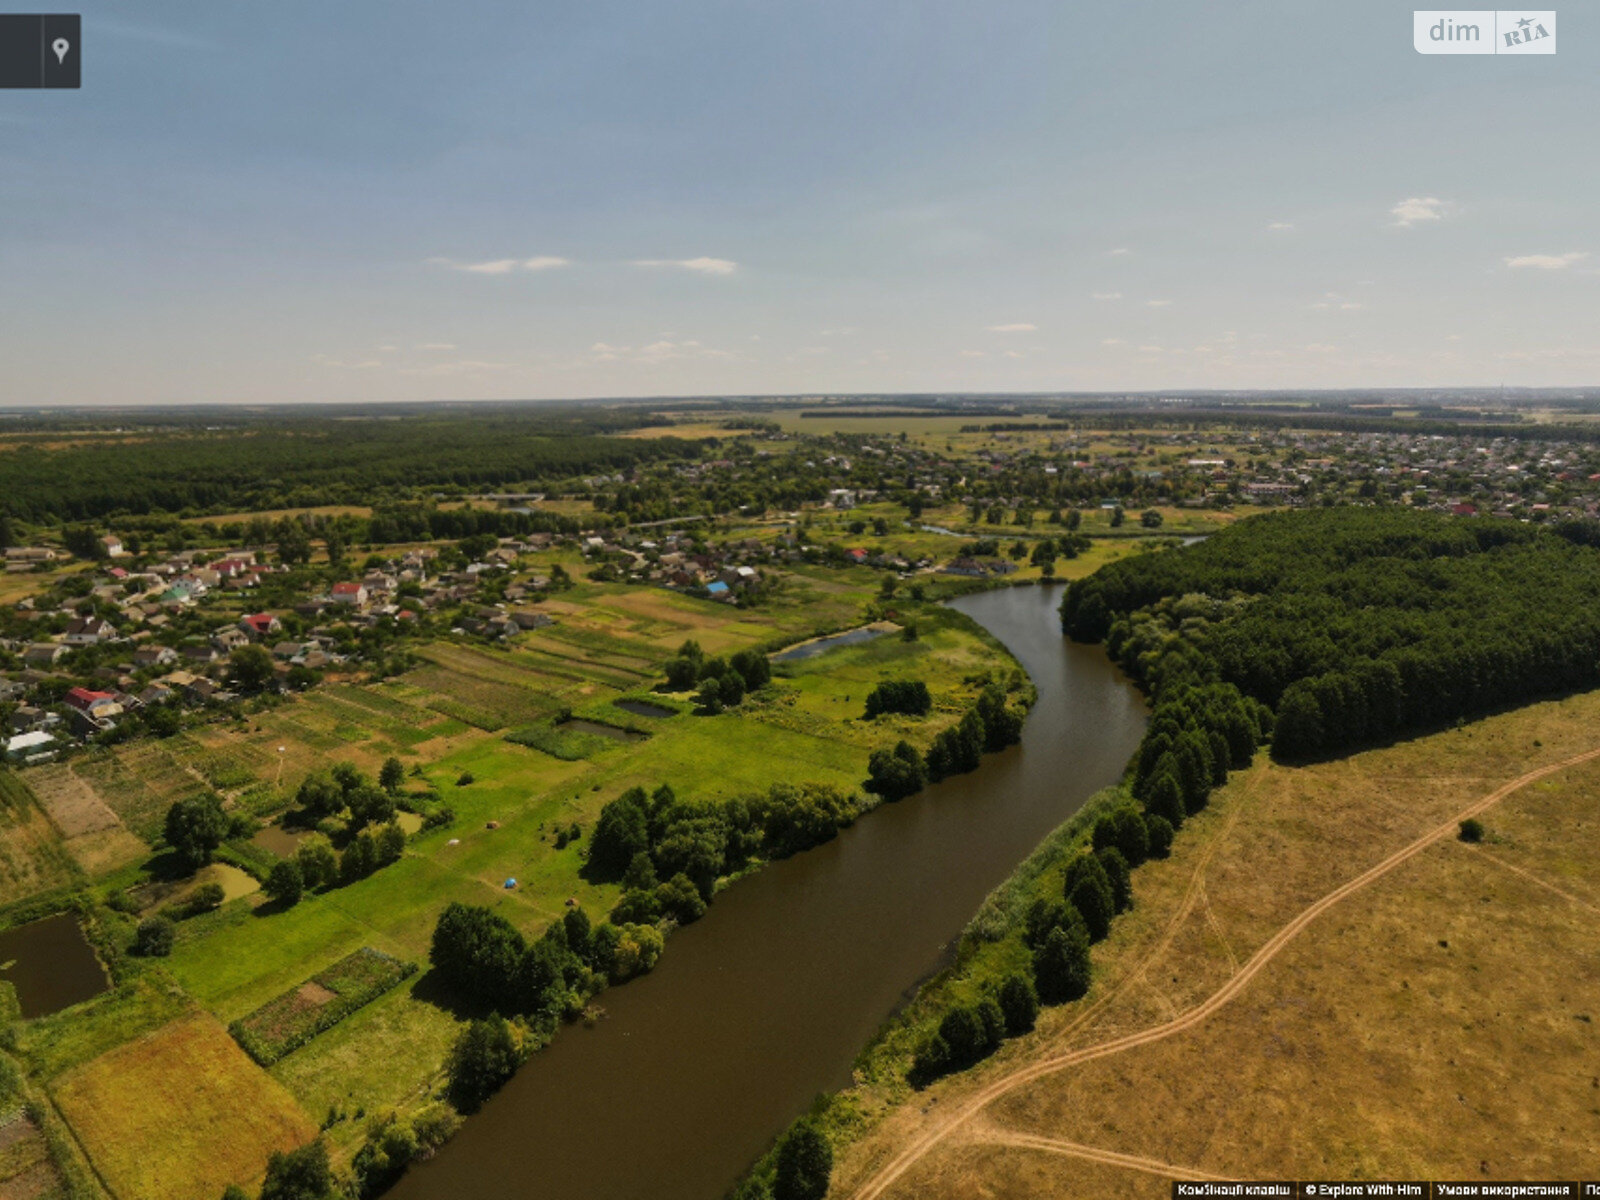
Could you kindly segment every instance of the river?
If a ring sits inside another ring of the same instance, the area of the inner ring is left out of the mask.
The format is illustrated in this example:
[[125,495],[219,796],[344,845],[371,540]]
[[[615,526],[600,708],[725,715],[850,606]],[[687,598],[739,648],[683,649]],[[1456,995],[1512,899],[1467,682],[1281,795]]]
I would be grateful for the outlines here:
[[1117,779],[1143,733],[1146,713],[1140,696],[1097,647],[1075,646],[1062,638],[1056,613],[1060,587],[1025,587],[990,591],[951,602],[996,635],[1029,671],[1039,692],[1020,745],[986,758],[979,769],[877,810],[824,846],[773,864],[720,893],[704,919],[673,934],[654,973],[598,997],[608,1015],[593,1027],[564,1028],[434,1159],[412,1170],[390,1194],[400,1200],[646,1200],[717,1200],[817,1094],[849,1083],[851,1062],[891,1012],[939,963],[983,900],[1045,836],[1096,791]]

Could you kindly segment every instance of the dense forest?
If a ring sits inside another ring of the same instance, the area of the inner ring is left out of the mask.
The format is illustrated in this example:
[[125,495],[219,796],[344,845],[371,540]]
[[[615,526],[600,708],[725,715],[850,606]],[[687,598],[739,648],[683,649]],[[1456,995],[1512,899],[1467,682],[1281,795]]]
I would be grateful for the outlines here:
[[1194,547],[1117,562],[1070,586],[1062,606],[1063,628],[1077,640],[1104,641],[1112,655],[1156,700],[1181,687],[1228,685],[1276,713],[1274,756],[1290,759],[1315,757],[1558,691],[1600,685],[1600,527],[1575,521],[1548,530],[1512,521],[1456,518],[1396,508],[1340,508],[1276,514],[1244,521]]
[[36,524],[88,520],[123,513],[236,511],[342,503],[370,503],[374,493],[414,488],[481,487],[622,471],[637,464],[696,455],[702,444],[678,439],[628,439],[605,436],[610,424],[521,412],[468,418],[435,416],[382,419],[332,419],[312,417],[209,428],[158,429],[24,442],[0,458],[0,506],[13,517]]

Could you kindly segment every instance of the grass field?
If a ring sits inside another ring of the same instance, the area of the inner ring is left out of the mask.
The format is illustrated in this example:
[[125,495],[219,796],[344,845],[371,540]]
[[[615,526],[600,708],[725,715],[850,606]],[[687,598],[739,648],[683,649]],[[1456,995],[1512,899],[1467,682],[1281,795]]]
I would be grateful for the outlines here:
[[58,831],[44,815],[31,791],[20,777],[8,771],[0,771],[0,905],[72,882],[79,874],[79,869],[64,845]]
[[290,1149],[314,1137],[317,1128],[280,1084],[250,1060],[216,1020],[196,1014],[107,1053],[57,1080],[50,1092],[97,1170],[117,1196],[147,1200],[189,1200],[217,1196],[230,1182],[247,1184],[260,1178],[269,1152]]
[[[1167,1196],[1170,1178],[1565,1178],[1587,1169],[1600,1128],[1594,1019],[1600,1003],[1595,917],[1600,914],[1600,866],[1587,851],[1600,827],[1593,799],[1600,789],[1596,760],[1562,769],[1510,792],[1482,815],[1490,836],[1478,847],[1444,835],[1313,920],[1271,957],[1275,935],[1310,905],[1453,817],[1524,773],[1599,747],[1600,692],[1531,707],[1346,759],[1297,769],[1263,763],[1234,777],[1180,836],[1171,858],[1135,872],[1136,907],[1095,951],[1096,981],[1086,1000],[1047,1012],[1037,1030],[980,1067],[912,1095],[900,1084],[865,1085],[835,1105],[863,1136],[840,1155],[839,1195],[869,1197],[998,1195],[1140,1197]],[[1034,1065],[1164,1026],[1221,993],[1230,999],[1198,1019],[1104,1057],[1018,1074]],[[928,1137],[927,1151],[887,1179],[879,1173],[897,1154]]]

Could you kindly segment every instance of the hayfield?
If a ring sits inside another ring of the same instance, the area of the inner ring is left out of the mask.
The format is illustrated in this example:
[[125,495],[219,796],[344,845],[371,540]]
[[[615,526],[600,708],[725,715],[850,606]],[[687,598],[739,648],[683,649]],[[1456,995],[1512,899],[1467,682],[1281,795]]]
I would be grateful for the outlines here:
[[44,815],[22,777],[5,770],[0,773],[0,905],[71,882],[78,875],[78,868],[67,851],[58,832]]
[[[1041,1197],[1168,1195],[1169,1178],[1575,1178],[1590,1165],[1600,1123],[1592,1066],[1600,1049],[1592,1017],[1600,1008],[1600,866],[1589,851],[1599,830],[1600,761],[1588,760],[1517,788],[1481,815],[1489,836],[1476,847],[1454,837],[1454,816],[1515,778],[1599,746],[1600,692],[1508,712],[1446,732],[1299,769],[1264,762],[1235,776],[1181,832],[1171,858],[1134,872],[1135,907],[1095,951],[1096,982],[1085,1000],[1045,1012],[1037,1033],[1009,1044],[988,1063],[907,1097],[903,1086],[863,1085],[850,1100],[862,1140],[844,1149],[835,1186],[852,1196],[902,1149],[932,1131],[941,1139],[875,1197],[933,1197],[1025,1193]],[[1108,1056],[1008,1082],[1013,1073],[1061,1054],[1162,1027],[1233,984],[1240,990],[1202,1020]],[[1256,968],[1246,965],[1307,907],[1447,822],[1450,832],[1325,911]],[[971,1119],[953,1120],[973,1095],[993,1087],[989,1103]]]
[[229,1184],[258,1180],[270,1152],[291,1149],[315,1137],[317,1125],[299,1108],[286,1090],[246,1056],[219,1023],[207,1016],[195,1014],[109,1052],[56,1080],[51,1095],[96,1169],[118,1196],[151,1200],[190,1200],[218,1195]]

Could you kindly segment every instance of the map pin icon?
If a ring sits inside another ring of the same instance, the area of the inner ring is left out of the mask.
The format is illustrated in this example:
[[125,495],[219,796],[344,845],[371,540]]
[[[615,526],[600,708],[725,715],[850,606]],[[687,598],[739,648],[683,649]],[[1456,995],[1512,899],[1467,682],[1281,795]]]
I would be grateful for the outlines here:
[[65,38],[58,38],[51,43],[51,48],[58,58],[58,64],[64,65],[64,59],[70,49],[70,42]]

